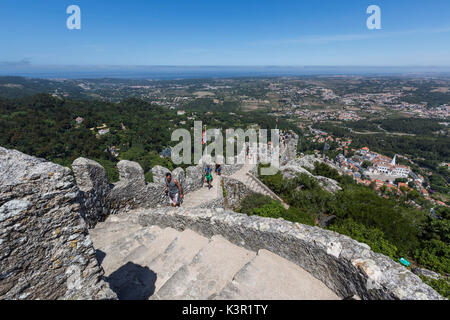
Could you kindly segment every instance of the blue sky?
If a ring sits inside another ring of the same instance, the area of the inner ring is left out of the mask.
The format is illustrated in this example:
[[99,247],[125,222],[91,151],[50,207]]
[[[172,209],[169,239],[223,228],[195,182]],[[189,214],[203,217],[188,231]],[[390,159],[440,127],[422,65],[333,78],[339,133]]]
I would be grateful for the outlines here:
[[[0,63],[43,65],[311,65],[410,66],[450,66],[450,0],[372,0],[310,0],[306,1],[226,0],[187,0],[183,1],[165,0],[78,0],[0,0]],[[66,26],[66,8],[73,4],[80,6],[82,14],[82,30],[68,30]],[[371,3],[380,6],[382,14],[382,30],[368,30],[366,26],[367,15],[366,10]]]

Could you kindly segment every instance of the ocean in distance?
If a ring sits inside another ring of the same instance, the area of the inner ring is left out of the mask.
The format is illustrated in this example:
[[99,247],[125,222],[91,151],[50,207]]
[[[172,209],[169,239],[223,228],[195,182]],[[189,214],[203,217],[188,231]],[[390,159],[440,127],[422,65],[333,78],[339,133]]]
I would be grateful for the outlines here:
[[188,79],[215,78],[268,77],[282,77],[315,76],[322,75],[326,76],[337,75],[347,76],[370,75],[378,76],[385,75],[430,75],[445,75],[450,76],[450,67],[384,67],[332,66],[40,66],[30,65],[24,66],[0,65],[0,76],[19,76],[32,78],[53,79],[82,79],[105,78],[117,78],[163,80]]

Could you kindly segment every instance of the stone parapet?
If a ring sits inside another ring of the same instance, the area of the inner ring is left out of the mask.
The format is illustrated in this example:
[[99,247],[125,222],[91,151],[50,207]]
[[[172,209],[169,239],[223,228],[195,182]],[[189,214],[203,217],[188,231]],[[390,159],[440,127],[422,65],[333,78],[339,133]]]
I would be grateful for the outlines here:
[[443,298],[430,287],[422,282],[420,278],[401,265],[395,262],[388,257],[373,252],[368,245],[360,243],[346,236],[330,231],[319,228],[288,222],[282,219],[275,219],[244,215],[221,209],[209,209],[189,210],[165,208],[153,210],[142,210],[138,211],[140,224],[144,226],[156,225],[162,227],[170,227],[179,230],[191,229],[207,237],[220,235],[235,244],[253,251],[265,249],[287,259],[301,267],[323,282],[341,298],[346,298],[356,296],[366,300],[439,300]]

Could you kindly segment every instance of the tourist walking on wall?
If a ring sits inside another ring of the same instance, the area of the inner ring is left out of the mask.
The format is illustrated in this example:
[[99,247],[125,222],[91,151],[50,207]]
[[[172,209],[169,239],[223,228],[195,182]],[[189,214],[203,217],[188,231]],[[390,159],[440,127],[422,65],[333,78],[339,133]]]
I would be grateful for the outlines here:
[[220,176],[221,174],[222,168],[221,164],[217,164],[216,162],[215,169],[216,174]]
[[166,174],[165,183],[165,188],[164,192],[168,195],[169,198],[169,202],[172,207],[180,206],[183,196],[183,191],[181,186],[178,180],[172,178],[171,172]]
[[211,189],[213,187],[211,183],[213,181],[212,174],[212,170],[210,166],[211,165],[207,165],[205,169],[205,178],[208,184],[208,189]]

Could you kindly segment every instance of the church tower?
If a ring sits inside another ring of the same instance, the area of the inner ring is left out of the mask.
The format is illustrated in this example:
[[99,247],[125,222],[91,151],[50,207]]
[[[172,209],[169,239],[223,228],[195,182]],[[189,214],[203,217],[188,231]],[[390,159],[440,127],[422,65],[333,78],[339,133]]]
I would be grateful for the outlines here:
[[396,154],[392,160],[391,165],[396,166],[396,156],[397,156]]

